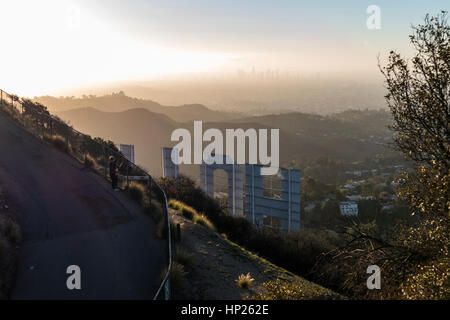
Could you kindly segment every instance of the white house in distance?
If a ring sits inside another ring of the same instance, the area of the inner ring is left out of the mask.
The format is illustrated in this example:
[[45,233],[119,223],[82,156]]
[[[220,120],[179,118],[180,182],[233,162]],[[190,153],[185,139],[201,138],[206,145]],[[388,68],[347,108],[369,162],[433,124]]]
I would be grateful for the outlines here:
[[340,202],[340,211],[341,215],[352,216],[357,216],[358,214],[358,206],[356,202],[352,202],[348,201],[349,202]]

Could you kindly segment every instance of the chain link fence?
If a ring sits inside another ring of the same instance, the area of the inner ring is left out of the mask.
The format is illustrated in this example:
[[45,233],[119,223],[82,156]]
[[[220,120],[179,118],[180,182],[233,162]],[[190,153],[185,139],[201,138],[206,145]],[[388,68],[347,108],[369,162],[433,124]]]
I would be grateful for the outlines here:
[[156,181],[144,170],[127,159],[111,141],[106,141],[100,138],[93,138],[76,130],[59,118],[49,113],[44,105],[10,94],[0,89],[0,110],[36,136],[51,143],[56,147],[68,153],[87,167],[93,169],[109,180],[109,157],[114,157],[119,168],[119,179],[124,186],[128,187],[130,183],[142,185],[146,191],[149,201],[150,210],[159,212],[162,217],[160,221],[163,236],[167,239],[167,269],[163,279],[154,299],[170,299],[170,291],[169,277],[172,264],[172,239],[170,227],[170,222],[166,194]]

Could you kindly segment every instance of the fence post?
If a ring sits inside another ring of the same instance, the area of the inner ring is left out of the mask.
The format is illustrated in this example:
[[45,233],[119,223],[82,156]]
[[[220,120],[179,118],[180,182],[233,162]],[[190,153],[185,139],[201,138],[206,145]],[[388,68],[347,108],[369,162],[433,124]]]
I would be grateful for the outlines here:
[[129,169],[130,167],[128,163],[127,166],[126,175],[127,189],[129,186]]
[[149,189],[149,205],[151,209],[152,201],[152,179],[149,175],[148,185]]
[[255,202],[254,204],[255,198],[255,189],[254,182],[255,184],[254,177],[254,164],[251,164],[252,170],[252,194],[251,198],[252,206],[252,223],[255,224]]
[[177,233],[176,238],[177,242],[181,242],[181,228],[179,222],[176,226],[176,229]]

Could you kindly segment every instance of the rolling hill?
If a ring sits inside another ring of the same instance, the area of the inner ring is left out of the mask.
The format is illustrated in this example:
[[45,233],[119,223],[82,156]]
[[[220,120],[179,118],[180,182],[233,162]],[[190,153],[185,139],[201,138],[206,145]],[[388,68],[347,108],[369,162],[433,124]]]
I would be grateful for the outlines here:
[[171,133],[177,126],[178,124],[165,115],[151,112],[145,109],[133,109],[122,112],[105,112],[92,108],[84,108],[55,113],[64,120],[69,122],[75,129],[95,137],[99,136],[113,141],[117,144],[121,143],[128,144],[134,144],[136,152],[136,163],[141,165],[147,169],[152,173],[161,173],[161,146],[170,146],[170,139]]
[[94,108],[100,111],[109,112],[122,112],[131,109],[142,108],[151,112],[163,114],[175,121],[179,122],[183,122],[195,120],[212,121],[220,121],[238,118],[240,114],[214,111],[209,109],[205,106],[200,104],[191,104],[179,106],[165,106],[151,100],[138,99],[126,96],[122,91],[115,94],[100,96],[83,96],[82,98],[66,97],[58,97],[47,96],[35,97],[33,100],[41,103],[48,107],[49,111],[54,112],[59,112],[68,111],[73,109],[86,108]]
[[[328,117],[310,114],[296,113],[245,118],[236,120],[203,122],[203,129],[216,128],[223,132],[227,129],[261,129],[280,128],[280,164],[285,167],[293,160],[298,162],[315,160],[322,157],[328,157],[348,161],[355,161],[372,157],[387,150],[385,145],[391,138],[390,132],[386,129],[385,113],[350,111],[345,115],[338,114]],[[187,128],[192,132],[193,122],[177,122],[163,114],[151,112],[147,109],[141,108],[118,112],[106,112],[91,108],[82,108],[56,113],[63,119],[70,122],[75,128],[94,136],[100,136],[111,140],[117,143],[127,143],[134,144],[136,148],[136,162],[150,170],[154,175],[162,174],[161,147],[166,146],[172,146],[176,143],[170,141],[172,131],[178,128]],[[380,118],[377,122],[373,118]],[[372,124],[371,128],[368,123]]]

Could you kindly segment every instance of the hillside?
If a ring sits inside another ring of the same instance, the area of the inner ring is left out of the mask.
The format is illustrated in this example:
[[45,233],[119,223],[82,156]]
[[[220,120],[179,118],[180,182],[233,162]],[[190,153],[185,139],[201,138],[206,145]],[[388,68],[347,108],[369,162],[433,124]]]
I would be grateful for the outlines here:
[[195,120],[214,121],[234,119],[240,116],[235,113],[220,112],[211,110],[205,106],[200,104],[190,104],[178,106],[165,106],[151,100],[140,99],[129,97],[122,93],[100,96],[83,96],[82,98],[66,97],[57,97],[47,96],[35,97],[34,101],[39,102],[47,106],[51,112],[61,112],[81,108],[94,108],[100,111],[109,112],[123,112],[130,109],[143,108],[151,112],[163,114],[175,121],[179,122],[183,122]]
[[[380,111],[361,111],[351,110],[344,113],[327,116],[299,113],[294,113],[244,118],[237,120],[203,122],[203,129],[216,128],[221,130],[243,128],[265,129],[280,128],[280,164],[286,166],[291,162],[314,161],[322,157],[350,161],[357,161],[374,156],[387,150],[386,146],[391,140],[392,134],[386,127],[389,120],[387,113]],[[130,143],[136,146],[136,162],[146,167],[154,174],[161,174],[161,147],[175,145],[170,140],[171,132],[177,128],[186,128],[192,130],[193,122],[181,123],[171,120],[167,115],[151,112],[146,109],[133,109],[121,112],[106,112],[91,108],[83,108],[62,112],[55,113],[63,119],[70,122],[75,128],[94,136],[100,136],[111,140],[117,143]]]
[[262,116],[244,118],[231,121],[237,123],[255,122],[269,126],[283,129],[300,137],[319,137],[336,136],[348,138],[365,138],[372,136],[373,143],[379,140],[380,143],[387,138],[391,138],[392,134],[387,127],[392,120],[391,114],[384,110],[376,111],[349,110],[327,116],[295,112]]
[[285,114],[245,118],[228,122],[211,122],[204,124],[204,130],[207,128],[217,128],[223,131],[227,128],[241,128],[245,129],[252,128],[258,129],[273,128],[280,129],[280,163],[285,165],[292,161],[315,160],[319,158],[324,157],[349,161],[355,161],[374,156],[386,150],[385,144],[390,141],[392,134],[385,129],[385,125],[380,124],[380,127],[368,132],[365,128],[354,123],[347,123],[343,121],[322,116],[310,114],[296,113]]
[[170,139],[171,133],[177,127],[177,123],[172,120],[165,115],[151,112],[145,109],[134,109],[121,112],[105,112],[92,108],[84,108],[55,113],[64,120],[68,121],[78,130],[94,137],[100,137],[114,141],[115,143],[134,144],[136,155],[136,163],[141,164],[151,172],[155,174],[161,172],[161,147],[171,145]]
[[[171,208],[171,216],[174,223],[181,225],[181,242],[179,246],[192,255],[190,268],[186,269],[187,273],[185,285],[178,289],[176,298],[180,299],[209,300],[240,300],[258,294],[265,294],[263,283],[280,279],[300,287],[306,299],[341,299],[341,296],[329,290],[302,278],[284,269],[277,266],[230,241],[213,231],[205,227],[188,220]],[[236,281],[241,274],[250,273],[251,277],[255,279],[249,289],[240,288]]]
[[[0,179],[2,186],[8,193],[8,205],[18,211],[18,221],[22,230],[23,240],[19,249],[17,274],[11,295],[11,299],[152,299],[160,284],[160,273],[166,265],[165,242],[157,237],[155,222],[136,204],[123,193],[113,191],[109,182],[98,174],[85,169],[82,164],[72,157],[26,131],[0,110],[0,149],[9,151],[0,156]],[[82,290],[67,290],[67,266],[78,265],[82,272]]]

